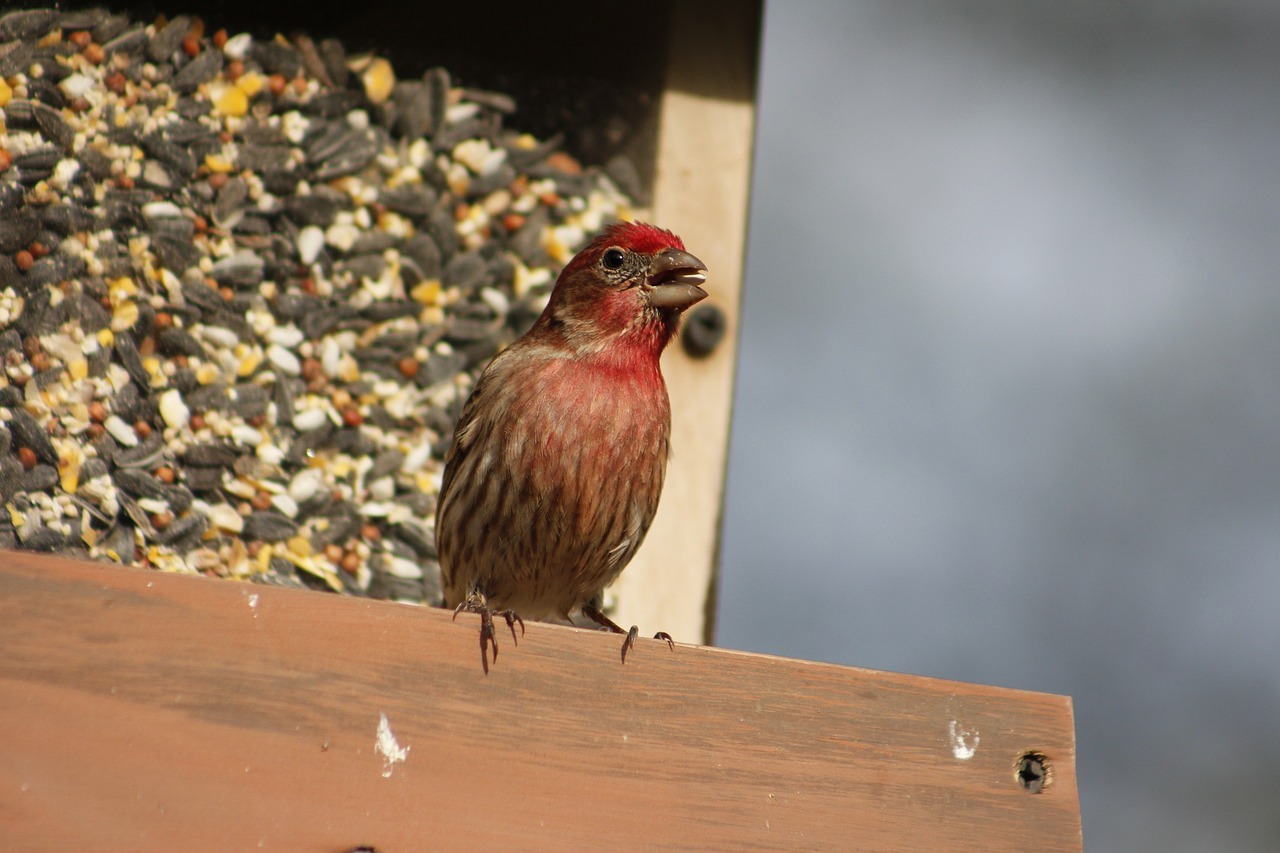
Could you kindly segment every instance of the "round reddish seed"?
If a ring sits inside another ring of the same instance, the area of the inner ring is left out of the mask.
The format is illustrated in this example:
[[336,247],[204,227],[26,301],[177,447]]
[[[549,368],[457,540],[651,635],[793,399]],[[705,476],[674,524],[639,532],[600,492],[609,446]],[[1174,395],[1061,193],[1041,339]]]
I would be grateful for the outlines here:
[[95,440],[101,437],[105,434],[105,427],[100,423],[94,422],[89,425],[87,432],[90,440]]
[[33,369],[38,372],[42,372],[50,367],[51,363],[48,354],[44,352],[37,352],[30,358],[30,362]]
[[362,538],[373,543],[379,541],[381,537],[381,533],[378,527],[373,524],[367,523],[362,526],[361,533]]
[[148,422],[141,420],[134,423],[134,432],[139,438],[145,440],[151,436],[152,432],[152,427]]
[[88,407],[89,416],[92,421],[98,423],[105,421],[109,414],[107,408],[102,402],[95,400],[90,403]]
[[348,427],[359,427],[363,422],[363,416],[357,406],[352,405],[343,409],[342,414],[343,423]]
[[420,366],[417,360],[411,357],[407,357],[400,360],[397,365],[400,372],[406,379],[413,379],[417,374]]
[[18,459],[24,468],[28,470],[34,468],[38,461],[36,454],[31,448],[25,446],[18,449]]
[[103,47],[96,43],[90,43],[84,48],[83,53],[86,60],[92,64],[97,65],[101,64],[105,58],[105,53]]
[[158,530],[162,530],[168,527],[174,519],[172,513],[166,511],[152,514],[150,518],[153,527]]
[[360,566],[360,559],[358,554],[354,551],[348,551],[343,556],[341,562],[341,568],[349,574],[355,574]]
[[9,169],[12,163],[12,155],[4,148],[0,147],[0,173],[1,173]]
[[175,482],[176,474],[173,468],[167,465],[157,468],[154,473],[157,479],[166,484],[171,484]]
[[212,39],[214,47],[220,50],[224,47],[229,37],[225,29],[219,29],[213,34]]
[[29,244],[28,249],[33,257],[37,260],[49,254],[49,248],[41,242],[37,241],[34,241]]
[[567,153],[558,151],[548,155],[545,161],[546,166],[557,170],[565,174],[572,175],[579,175],[582,171],[582,166],[577,160]]
[[198,413],[193,413],[189,420],[188,425],[191,430],[197,432],[205,428],[206,424],[204,416]]
[[19,270],[25,272],[30,270],[35,263],[35,259],[30,251],[24,249],[17,252],[14,257],[15,264]]

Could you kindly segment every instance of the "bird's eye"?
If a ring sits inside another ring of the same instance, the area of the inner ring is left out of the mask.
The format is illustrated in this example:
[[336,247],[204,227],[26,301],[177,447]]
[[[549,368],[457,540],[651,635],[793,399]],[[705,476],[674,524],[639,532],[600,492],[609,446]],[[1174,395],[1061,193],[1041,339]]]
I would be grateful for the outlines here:
[[602,264],[606,269],[615,270],[622,268],[625,260],[625,256],[623,251],[617,248],[609,248],[604,253],[602,257]]

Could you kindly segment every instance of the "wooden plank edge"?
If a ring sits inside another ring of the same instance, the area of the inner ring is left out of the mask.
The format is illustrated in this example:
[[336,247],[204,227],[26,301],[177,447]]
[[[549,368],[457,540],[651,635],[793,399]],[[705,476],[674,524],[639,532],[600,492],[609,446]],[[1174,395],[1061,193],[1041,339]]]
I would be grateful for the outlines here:
[[[532,623],[516,647],[506,635],[490,675],[481,672],[475,620],[437,610],[263,586],[163,574],[29,554],[0,553],[0,833],[28,850],[338,850],[373,843],[383,853],[423,849],[614,847],[629,849],[839,849],[1080,850],[1081,843],[1069,698],[708,648],[641,641],[623,666],[616,635]],[[1053,781],[1037,796],[1016,781],[1016,761],[1028,751],[1048,756]]]

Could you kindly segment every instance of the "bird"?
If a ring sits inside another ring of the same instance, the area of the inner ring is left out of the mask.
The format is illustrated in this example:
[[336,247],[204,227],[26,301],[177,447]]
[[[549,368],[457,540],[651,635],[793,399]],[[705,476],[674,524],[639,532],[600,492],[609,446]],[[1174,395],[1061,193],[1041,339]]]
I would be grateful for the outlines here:
[[[630,562],[644,540],[659,504],[670,448],[670,404],[658,358],[678,330],[682,312],[706,297],[706,267],[673,232],[642,222],[620,222],[607,227],[562,268],[545,307],[530,329],[496,356],[480,376],[461,411],[446,455],[435,520],[436,545],[447,607],[481,616],[480,651],[485,674],[498,652],[493,617],[502,617],[517,644],[515,625],[530,620],[565,619],[578,612],[610,631],[623,634],[622,663],[639,635],[636,625],[626,632],[602,611],[602,594]],[[655,635],[675,648],[668,633]]]

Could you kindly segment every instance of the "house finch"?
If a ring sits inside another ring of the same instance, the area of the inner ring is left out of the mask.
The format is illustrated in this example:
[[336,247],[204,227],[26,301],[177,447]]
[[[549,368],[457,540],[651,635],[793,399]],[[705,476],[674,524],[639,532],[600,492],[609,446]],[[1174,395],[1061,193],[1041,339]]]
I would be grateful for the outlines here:
[[705,265],[687,251],[676,235],[645,223],[613,224],[563,268],[546,307],[530,330],[491,361],[462,410],[446,460],[436,519],[436,541],[447,606],[481,615],[480,648],[486,674],[489,645],[497,657],[494,616],[503,616],[515,639],[515,624],[523,619],[568,618],[575,610],[614,632],[627,634],[622,647],[623,662],[637,635],[637,627],[625,632],[601,611],[602,590],[620,574],[642,543],[658,506],[669,450],[670,408],[658,358],[676,331],[682,311],[704,298]]

